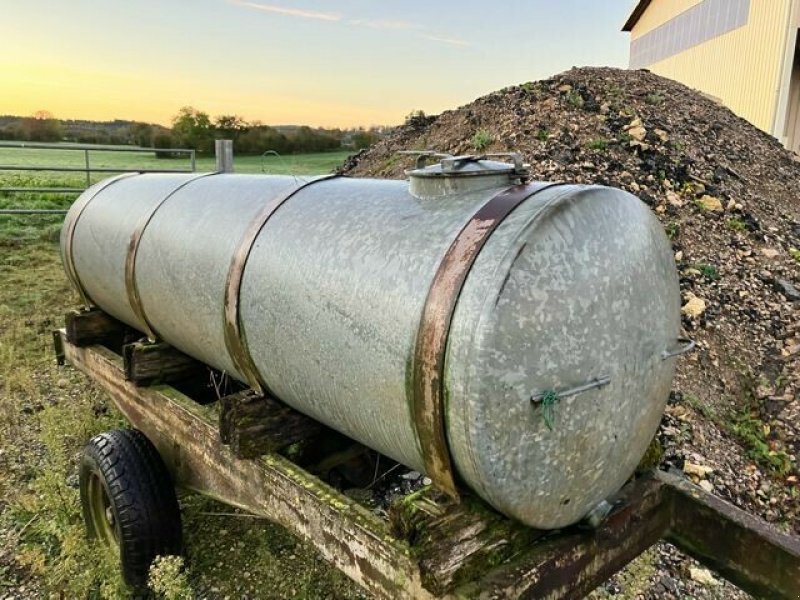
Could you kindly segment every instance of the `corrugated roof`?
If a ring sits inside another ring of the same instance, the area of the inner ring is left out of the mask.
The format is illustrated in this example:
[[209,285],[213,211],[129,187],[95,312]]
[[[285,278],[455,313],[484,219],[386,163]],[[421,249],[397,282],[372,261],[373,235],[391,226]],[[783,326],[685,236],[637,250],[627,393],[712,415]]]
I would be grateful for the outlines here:
[[652,2],[652,0],[640,0],[624,24],[622,31],[626,32],[630,32],[636,24],[642,15]]

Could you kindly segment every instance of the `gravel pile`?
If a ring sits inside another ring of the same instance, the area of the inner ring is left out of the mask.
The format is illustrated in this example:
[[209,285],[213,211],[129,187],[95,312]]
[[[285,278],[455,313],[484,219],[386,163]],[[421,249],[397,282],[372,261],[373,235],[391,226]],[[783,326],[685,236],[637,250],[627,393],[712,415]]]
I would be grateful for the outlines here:
[[680,361],[673,392],[651,455],[662,468],[679,468],[704,488],[793,533],[800,534],[800,500],[797,461],[800,451],[800,188],[800,164],[777,141],[702,94],[648,72],[581,67],[549,79],[504,89],[436,117],[413,116],[392,136],[351,158],[342,170],[350,176],[402,178],[414,159],[397,154],[398,150],[429,149],[457,154],[518,151],[531,164],[532,179],[603,184],[622,188],[640,197],[658,216],[673,243],[682,288],[684,333],[698,342],[698,350]]

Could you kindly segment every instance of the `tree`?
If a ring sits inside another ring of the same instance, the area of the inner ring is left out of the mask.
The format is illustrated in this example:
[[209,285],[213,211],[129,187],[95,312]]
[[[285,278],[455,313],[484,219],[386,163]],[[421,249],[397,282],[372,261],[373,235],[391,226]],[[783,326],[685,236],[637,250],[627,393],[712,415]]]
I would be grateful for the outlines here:
[[221,115],[216,117],[215,121],[216,135],[217,139],[229,139],[236,142],[242,134],[248,132],[248,124],[243,118],[236,115]]
[[62,124],[47,111],[41,110],[34,113],[31,117],[24,119],[20,126],[20,139],[33,141],[50,142],[59,141],[63,138]]
[[180,145],[195,149],[199,152],[211,152],[213,149],[214,133],[212,124],[208,114],[197,110],[190,106],[185,106],[180,109],[178,115],[172,120],[172,129],[173,135]]
[[153,130],[151,125],[137,122],[132,124],[131,129],[131,137],[135,145],[143,147],[150,147],[153,143]]

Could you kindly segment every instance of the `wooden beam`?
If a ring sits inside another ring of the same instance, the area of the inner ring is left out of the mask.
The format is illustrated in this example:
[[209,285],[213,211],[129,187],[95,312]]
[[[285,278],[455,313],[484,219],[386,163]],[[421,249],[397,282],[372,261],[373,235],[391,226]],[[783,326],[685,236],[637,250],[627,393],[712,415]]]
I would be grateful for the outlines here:
[[661,472],[656,475],[670,491],[674,508],[673,520],[667,539],[742,589],[757,597],[796,600],[800,597],[800,539],[781,532],[764,521],[703,490],[680,476]]
[[221,440],[229,446],[237,458],[253,458],[281,450],[297,442],[311,438],[319,434],[324,428],[321,424],[271,397],[258,394],[251,389],[222,397],[219,423]]
[[201,377],[207,374],[207,367],[202,363],[184,354],[168,344],[161,342],[152,343],[147,341],[140,341],[122,346],[125,378],[138,385],[150,385],[156,383],[168,383],[195,377]]
[[529,552],[507,565],[501,566],[478,581],[459,588],[456,593],[457,597],[496,599],[513,598],[546,599],[551,600],[583,597],[656,542],[670,526],[671,510],[664,493],[662,484],[651,477],[644,477],[623,488],[617,507],[597,529],[589,531],[569,530],[560,535],[549,537],[536,544]]
[[414,555],[418,558],[424,586],[436,594],[444,594],[469,581],[478,574],[483,573],[528,549],[533,543],[545,533],[511,521],[495,512],[478,499],[466,496],[458,503],[452,502],[433,489],[427,488],[395,502],[390,511],[390,519],[396,534],[410,542]]
[[324,559],[330,562],[376,597],[390,599],[430,599],[434,597],[422,586],[419,570],[407,545],[391,536],[387,524],[359,504],[310,475],[280,455],[273,454],[254,460],[237,459],[230,449],[220,443],[218,435],[218,413],[212,406],[201,406],[169,386],[139,387],[125,380],[120,356],[100,346],[81,348],[65,342],[64,350],[67,361],[88,375],[109,393],[115,404],[132,425],[143,431],[156,446],[177,482],[188,488],[272,520],[315,547]]
[[71,344],[81,347],[96,344],[106,344],[121,345],[126,329],[125,325],[99,309],[94,308],[89,310],[72,310],[66,313],[65,317],[66,327],[66,338]]

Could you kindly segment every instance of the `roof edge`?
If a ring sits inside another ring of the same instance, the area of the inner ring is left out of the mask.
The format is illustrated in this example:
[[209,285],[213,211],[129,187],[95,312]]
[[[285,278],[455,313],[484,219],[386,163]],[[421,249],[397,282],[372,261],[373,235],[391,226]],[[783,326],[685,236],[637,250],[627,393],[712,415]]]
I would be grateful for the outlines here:
[[623,32],[630,32],[650,5],[653,0],[640,0],[625,23],[622,29]]

